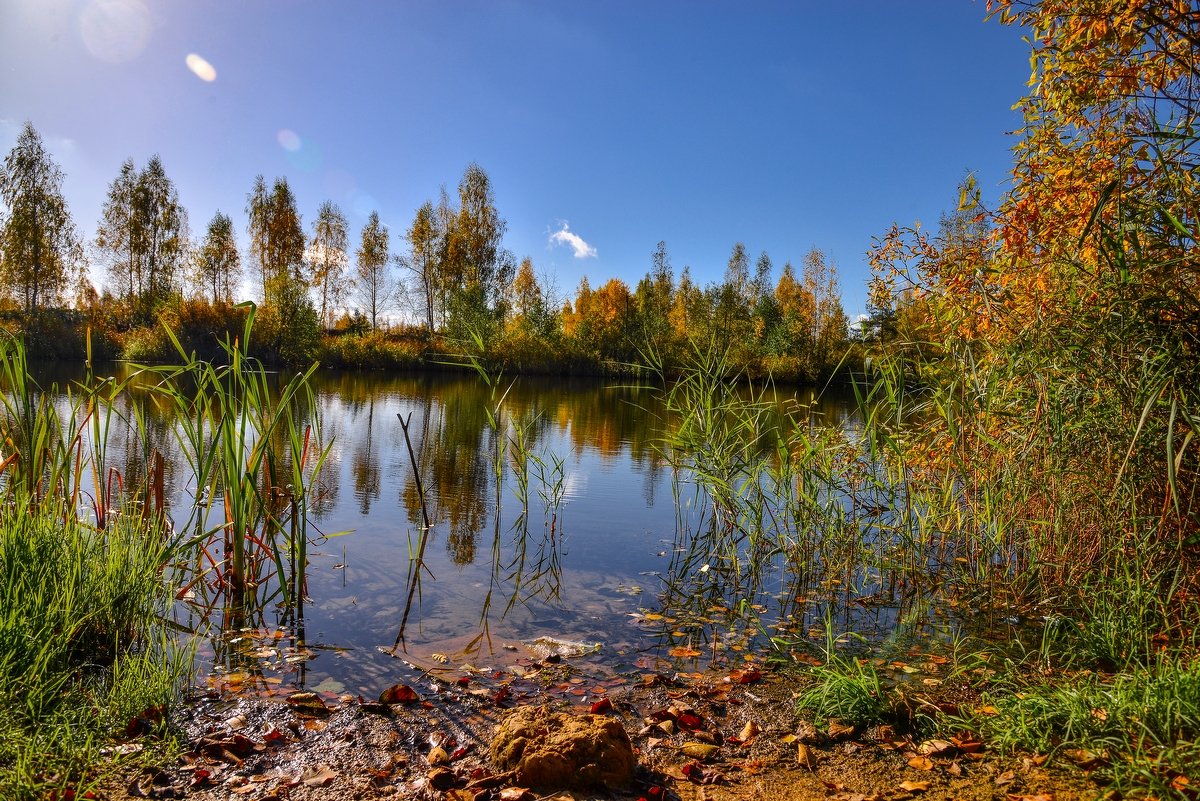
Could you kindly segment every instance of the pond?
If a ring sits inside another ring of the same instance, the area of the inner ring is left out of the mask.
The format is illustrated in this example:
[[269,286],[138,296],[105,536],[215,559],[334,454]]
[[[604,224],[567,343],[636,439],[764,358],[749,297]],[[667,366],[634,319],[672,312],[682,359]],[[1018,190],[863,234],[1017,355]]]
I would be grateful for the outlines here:
[[[383,689],[419,673],[456,677],[521,677],[523,660],[566,651],[589,677],[602,679],[624,671],[697,668],[702,663],[752,661],[782,629],[819,641],[825,628],[869,630],[888,637],[904,624],[900,605],[869,602],[878,587],[863,575],[828,580],[815,595],[795,555],[773,551],[731,567],[720,560],[740,557],[706,549],[696,531],[711,512],[686,473],[675,473],[664,454],[665,412],[661,388],[600,380],[520,377],[489,384],[474,374],[322,373],[314,375],[315,405],[330,452],[310,495],[308,569],[302,597],[286,607],[271,595],[258,609],[212,604],[202,577],[183,589],[175,613],[179,629],[194,634],[201,677],[215,688],[272,694],[302,688],[375,697]],[[172,435],[171,414],[145,405],[133,430],[114,426],[108,441],[127,480],[142,470],[150,448],[162,453],[171,516],[197,502],[196,488]],[[834,391],[774,388],[770,399],[782,411],[805,408],[805,419],[853,433],[853,398]],[[62,366],[40,368],[39,380],[66,386],[74,375]],[[412,462],[415,457],[423,481],[424,513]],[[432,523],[422,548],[423,514]]]

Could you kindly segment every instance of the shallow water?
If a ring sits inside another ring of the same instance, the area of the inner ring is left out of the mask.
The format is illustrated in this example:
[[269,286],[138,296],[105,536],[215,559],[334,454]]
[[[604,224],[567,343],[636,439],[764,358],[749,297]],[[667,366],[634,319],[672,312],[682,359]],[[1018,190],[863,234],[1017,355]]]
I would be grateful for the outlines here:
[[[839,629],[873,629],[887,636],[905,626],[905,610],[892,604],[850,603],[865,587],[828,588],[825,599],[845,596],[837,606],[800,596],[796,576],[778,557],[766,560],[749,580],[693,546],[690,528],[705,512],[686,476],[675,477],[660,452],[664,412],[656,389],[595,380],[523,378],[489,387],[474,374],[318,373],[315,382],[317,410],[331,451],[313,494],[307,590],[299,617],[268,603],[260,609],[203,611],[203,597],[177,606],[178,623],[196,632],[201,667],[220,685],[271,689],[301,686],[373,696],[411,668],[448,671],[509,670],[530,652],[524,644],[544,636],[589,646],[580,660],[602,673],[642,666],[662,657],[683,664],[718,658],[738,660],[784,623],[802,632],[826,620]],[[180,511],[197,495],[170,434],[172,422],[161,410],[147,408],[138,424],[149,442],[166,456],[168,494]],[[413,602],[405,614],[422,518],[399,414],[409,421],[432,525]],[[806,404],[823,423],[852,426],[851,398],[830,393],[815,403],[809,390],[777,389],[779,404]],[[146,447],[117,425],[109,435],[110,458],[129,476],[138,472]],[[75,377],[60,367],[40,372],[43,385]]]

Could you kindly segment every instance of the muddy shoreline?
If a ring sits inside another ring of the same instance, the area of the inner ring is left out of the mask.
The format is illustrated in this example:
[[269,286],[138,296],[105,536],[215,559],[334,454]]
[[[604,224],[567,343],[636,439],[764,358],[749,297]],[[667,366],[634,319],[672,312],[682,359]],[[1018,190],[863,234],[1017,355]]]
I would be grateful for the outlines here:
[[[331,700],[314,693],[295,693],[271,700],[211,691],[176,711],[172,722],[184,733],[184,752],[177,757],[151,758],[152,740],[126,744],[125,749],[142,748],[143,768],[127,769],[104,788],[105,799],[173,798],[190,800],[323,801],[378,798],[531,801],[535,799],[707,800],[820,798],[853,801],[918,798],[1041,801],[1094,798],[1104,791],[1080,771],[1036,755],[997,755],[965,734],[963,740],[932,740],[885,725],[866,730],[806,719],[795,712],[796,678],[755,668],[709,673],[642,674],[600,684],[584,679],[564,663],[542,662],[519,683],[463,677],[453,681],[432,678],[391,689],[384,702],[347,696]],[[530,704],[580,715],[599,713],[619,720],[631,740],[638,765],[631,788],[590,791],[521,788],[488,762],[488,747],[497,725],[509,709]],[[970,691],[949,686],[940,689],[942,696]]]

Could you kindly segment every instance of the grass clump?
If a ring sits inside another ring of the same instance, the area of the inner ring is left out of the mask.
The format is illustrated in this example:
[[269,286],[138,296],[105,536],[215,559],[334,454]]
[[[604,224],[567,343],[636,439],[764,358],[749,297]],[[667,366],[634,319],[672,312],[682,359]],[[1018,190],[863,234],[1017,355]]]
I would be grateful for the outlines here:
[[878,671],[869,661],[851,657],[833,656],[825,665],[815,666],[807,672],[813,683],[796,698],[797,710],[825,721],[835,719],[857,727],[865,727],[891,720],[893,713],[888,691]]
[[174,698],[191,665],[186,652],[175,646],[162,622],[174,593],[161,569],[167,557],[166,539],[137,515],[117,515],[104,531],[44,503],[34,511],[17,499],[0,510],[0,796],[9,799],[80,796],[102,778],[102,748],[113,736],[125,733],[134,719],[162,720],[161,707]]
[[[241,338],[222,342],[223,363],[214,364],[189,353],[172,330],[162,329],[177,356],[177,365],[139,369],[122,381],[92,375],[68,390],[61,404],[56,386],[45,392],[31,377],[21,342],[0,338],[0,574],[0,799],[79,798],[104,780],[114,739],[166,732],[166,707],[177,696],[192,665],[188,647],[177,640],[169,622],[178,586],[196,588],[206,622],[214,609],[233,608],[220,625],[242,627],[247,615],[279,596],[290,614],[300,612],[307,565],[309,485],[329,449],[322,448],[308,383],[315,366],[285,382],[276,380],[247,351],[254,314],[248,310]],[[169,511],[164,460],[147,431],[164,410],[180,412],[170,432],[183,452],[202,501]],[[137,439],[144,469],[109,458],[108,441],[119,418]]]

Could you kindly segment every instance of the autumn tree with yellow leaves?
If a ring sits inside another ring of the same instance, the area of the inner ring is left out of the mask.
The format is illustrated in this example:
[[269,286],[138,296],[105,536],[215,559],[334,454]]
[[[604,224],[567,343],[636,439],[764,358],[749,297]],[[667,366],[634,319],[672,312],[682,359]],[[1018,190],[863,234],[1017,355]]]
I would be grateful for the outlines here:
[[[1102,565],[1134,546],[1172,563],[1197,544],[1200,508],[1194,501],[1200,422],[1200,263],[1197,259],[1200,161],[1200,58],[1200,7],[1180,0],[1041,0],[990,0],[992,19],[1031,32],[1030,93],[1017,104],[1024,118],[1015,143],[1011,188],[995,210],[984,209],[970,179],[961,186],[956,210],[937,232],[897,226],[880,238],[873,251],[872,308],[890,313],[895,339],[882,352],[909,360],[907,368],[933,392],[920,445],[922,464],[960,473],[965,481],[1005,500],[1007,523],[1030,538],[1029,559],[1040,560],[1043,571],[1061,578]],[[896,331],[896,313],[921,322]]]

